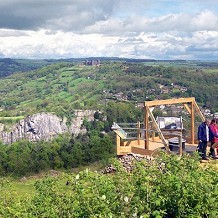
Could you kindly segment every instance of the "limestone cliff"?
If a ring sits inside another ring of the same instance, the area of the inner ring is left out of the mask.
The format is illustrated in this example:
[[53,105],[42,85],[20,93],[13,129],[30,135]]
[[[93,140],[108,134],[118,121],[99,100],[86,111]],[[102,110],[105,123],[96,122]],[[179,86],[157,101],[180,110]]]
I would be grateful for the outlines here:
[[80,110],[76,110],[74,117],[69,128],[66,124],[66,119],[62,119],[59,117],[51,113],[40,113],[33,115],[27,117],[11,127],[9,131],[4,131],[4,127],[1,123],[0,130],[0,140],[5,144],[10,144],[16,141],[24,139],[31,141],[48,140],[52,139],[53,137],[63,133],[69,132],[72,134],[77,135],[80,133],[84,134],[87,131],[82,126],[84,118],[90,121],[94,119],[94,115],[95,111],[88,110],[84,111]]

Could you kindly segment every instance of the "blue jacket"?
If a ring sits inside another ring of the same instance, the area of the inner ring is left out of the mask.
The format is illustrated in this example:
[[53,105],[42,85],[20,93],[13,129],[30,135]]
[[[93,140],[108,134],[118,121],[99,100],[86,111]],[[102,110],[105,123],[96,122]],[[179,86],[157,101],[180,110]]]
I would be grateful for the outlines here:
[[[206,128],[206,123],[201,123],[198,128],[198,140],[204,141],[205,142],[207,141]],[[213,134],[209,127],[208,126],[209,132],[209,140],[211,143],[213,136]]]

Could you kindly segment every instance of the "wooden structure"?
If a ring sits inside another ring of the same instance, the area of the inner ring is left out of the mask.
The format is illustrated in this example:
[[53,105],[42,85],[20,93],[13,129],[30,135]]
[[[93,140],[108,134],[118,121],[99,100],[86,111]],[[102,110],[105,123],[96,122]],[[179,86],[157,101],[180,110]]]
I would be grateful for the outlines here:
[[[191,135],[189,143],[191,144],[195,144],[195,113],[200,116],[201,120],[203,121],[205,120],[204,116],[200,110],[195,100],[192,96],[191,98],[186,98],[172,99],[162,100],[148,101],[144,102],[144,126],[143,130],[140,123],[137,124],[137,128],[135,128],[137,132],[137,137],[133,138],[128,138],[125,130],[118,126],[118,128],[114,128],[116,135],[117,155],[123,155],[129,153],[137,153],[145,155],[150,155],[154,152],[155,148],[159,148],[161,143],[162,147],[164,145],[166,150],[169,151],[168,141],[165,137],[156,120],[152,112],[155,106],[167,105],[171,105],[182,104],[187,111],[190,115],[191,119]],[[178,137],[182,142],[182,132],[180,133],[177,132]],[[141,129],[143,131],[143,135],[142,133]]]

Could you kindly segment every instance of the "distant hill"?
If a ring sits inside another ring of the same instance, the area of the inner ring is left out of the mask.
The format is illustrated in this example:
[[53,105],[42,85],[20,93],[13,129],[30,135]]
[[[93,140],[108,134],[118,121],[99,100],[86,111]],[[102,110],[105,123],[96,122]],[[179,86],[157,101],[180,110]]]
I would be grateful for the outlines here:
[[136,62],[140,62],[151,61],[153,60],[137,59],[120,58],[112,57],[111,58],[105,57],[90,57],[88,58],[78,58],[58,59],[18,59],[4,58],[0,58],[0,78],[8,76],[16,72],[25,72],[38,69],[45,66],[55,63],[62,62],[75,62],[73,63],[80,62],[85,62],[85,60],[89,59],[94,60],[98,59],[102,61],[106,61],[110,60],[117,61]]
[[[218,103],[217,99],[218,87],[218,67],[208,67],[209,62],[205,67],[198,62],[182,61],[157,61],[153,60],[140,62],[116,58],[110,58],[101,59],[100,66],[84,66],[85,57],[84,59],[39,60],[22,60],[0,59],[1,67],[3,66],[7,69],[13,68],[13,75],[0,79],[0,116],[24,116],[39,112],[54,112],[59,115],[70,116],[73,109],[101,109],[107,105],[110,101],[117,101],[130,102],[136,105],[146,100],[163,99],[174,97],[195,97],[197,102],[210,108],[214,111],[218,111]],[[35,70],[28,70],[28,68],[38,68]],[[24,72],[14,73],[20,69]]]
[[85,58],[78,58],[56,59],[18,59],[4,58],[0,58],[0,78],[8,76],[16,72],[25,72],[38,69],[51,64],[56,63],[64,62],[67,63],[81,63],[86,61],[87,60],[100,60],[100,62],[114,61],[115,62],[136,63],[147,63],[148,65],[152,64],[154,65],[173,66],[175,65],[179,67],[180,66],[184,66],[207,67],[213,67],[218,68],[218,62],[213,61],[209,62],[196,61],[178,60],[165,60],[143,59],[129,58],[109,57],[89,57]]
[[22,59],[18,59],[2,58],[4,59],[0,59],[0,78],[8,76],[14,73],[15,72],[24,72],[40,68],[49,64],[51,64],[51,62],[46,60],[40,60]]

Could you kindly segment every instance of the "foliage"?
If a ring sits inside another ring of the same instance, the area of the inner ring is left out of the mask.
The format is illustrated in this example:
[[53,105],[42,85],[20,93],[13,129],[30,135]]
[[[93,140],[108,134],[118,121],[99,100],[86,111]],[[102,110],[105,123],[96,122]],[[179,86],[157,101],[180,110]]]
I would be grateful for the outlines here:
[[[33,71],[16,73],[0,80],[0,116],[5,117],[24,116],[38,112],[53,112],[62,116],[71,117],[71,113],[68,109],[90,109],[101,110],[110,108],[112,102],[120,102],[131,103],[135,105],[146,100],[162,99],[178,97],[195,97],[197,101],[200,105],[209,107],[214,111],[218,110],[218,107],[215,94],[218,89],[218,71],[217,66],[212,64],[210,68],[202,63],[199,68],[199,63],[175,63],[171,64],[158,62],[154,63],[135,63],[118,61],[116,62],[102,62],[101,66],[96,67],[86,66],[76,63],[71,62],[65,63],[56,63]],[[164,87],[167,91],[165,92],[159,87]]]
[[19,175],[17,176],[25,175],[33,173],[37,173],[51,169],[69,169],[98,161],[105,160],[114,155],[114,149],[115,149],[113,140],[110,135],[106,135],[98,134],[95,130],[95,133],[88,133],[85,135],[76,137],[72,137],[65,135],[60,136],[52,141],[46,142],[47,141],[35,142],[21,141],[14,143],[9,146],[0,144],[0,175]]
[[15,59],[5,58],[1,58],[0,61],[0,77],[5,77],[16,72],[23,72],[32,70],[40,68],[49,64],[51,64],[51,62],[44,60],[37,60],[31,59],[33,60]]
[[[25,200],[16,198],[8,200],[6,208],[0,207],[0,215],[4,215],[4,217],[14,217],[18,214],[24,217],[158,217],[209,217],[214,218],[218,216],[218,205],[217,201],[218,193],[218,174],[212,166],[200,166],[199,161],[197,156],[184,156],[180,158],[174,155],[167,155],[163,153],[154,160],[150,160],[134,163],[134,170],[130,173],[126,172],[116,159],[111,160],[117,171],[112,175],[103,175],[97,172],[93,172],[87,169],[76,174],[67,174],[60,178],[53,178],[49,177],[35,183],[36,193],[23,204]],[[63,190],[61,182],[67,181],[68,186]]]
[[116,102],[111,102],[107,105],[109,106],[106,108],[107,121],[111,124],[116,121],[116,122],[121,123],[131,123],[136,122],[139,120],[143,120],[143,114],[141,109],[137,108],[132,104],[122,103],[124,102],[120,102],[114,103]]

